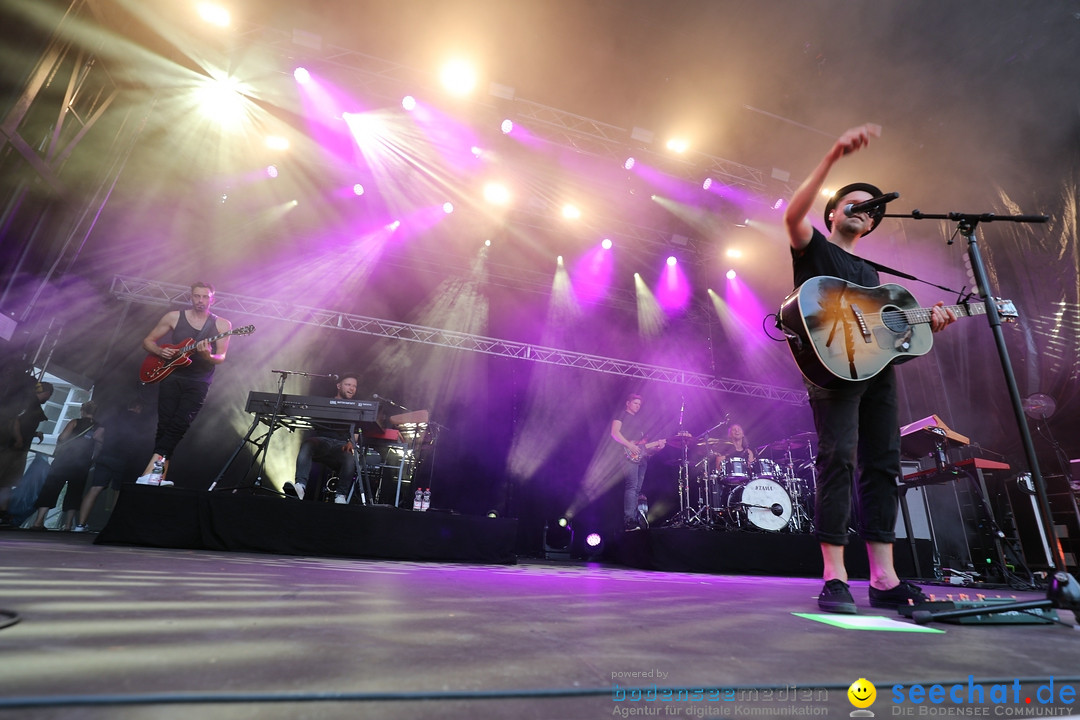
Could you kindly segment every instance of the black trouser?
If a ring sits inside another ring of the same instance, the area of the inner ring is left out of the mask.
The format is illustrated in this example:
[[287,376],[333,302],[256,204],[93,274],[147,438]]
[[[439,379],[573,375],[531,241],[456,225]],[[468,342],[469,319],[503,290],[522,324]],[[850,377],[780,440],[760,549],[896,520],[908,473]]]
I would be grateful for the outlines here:
[[351,491],[356,473],[356,462],[352,449],[345,450],[349,441],[339,438],[316,437],[308,437],[303,443],[298,454],[296,464],[295,483],[305,486],[314,460],[338,471],[338,484],[335,492],[347,497]]
[[858,471],[856,528],[860,536],[867,541],[891,543],[895,541],[895,527],[898,509],[898,491],[896,479],[901,472],[899,418],[895,373],[892,367],[887,367],[880,374],[866,381],[841,383],[838,388],[826,390],[806,383],[818,436],[815,530],[819,542],[836,545],[847,545],[850,522],[852,487],[856,485],[856,467]]
[[158,409],[158,421],[155,439],[155,453],[166,458],[171,458],[177,446],[191,425],[203,405],[210,386],[207,382],[185,378],[174,373],[162,380],[159,386]]

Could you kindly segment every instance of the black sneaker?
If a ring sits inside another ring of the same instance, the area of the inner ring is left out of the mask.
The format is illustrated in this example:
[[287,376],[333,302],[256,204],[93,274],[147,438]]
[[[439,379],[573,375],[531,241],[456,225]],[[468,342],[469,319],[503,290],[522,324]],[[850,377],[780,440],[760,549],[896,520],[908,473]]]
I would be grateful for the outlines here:
[[820,609],[826,612],[846,614],[856,614],[857,610],[847,582],[836,579],[826,581],[821,593],[818,598],[818,605]]
[[903,606],[920,604],[928,601],[927,597],[918,586],[902,580],[899,585],[889,590],[880,590],[870,586],[869,591],[870,605],[875,608],[896,609]]

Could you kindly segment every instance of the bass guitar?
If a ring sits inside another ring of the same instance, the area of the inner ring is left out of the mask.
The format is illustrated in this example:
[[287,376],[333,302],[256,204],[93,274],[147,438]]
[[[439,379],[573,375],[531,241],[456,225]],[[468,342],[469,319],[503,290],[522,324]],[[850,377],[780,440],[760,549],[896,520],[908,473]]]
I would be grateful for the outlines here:
[[[195,351],[198,341],[188,338],[178,344],[160,346],[165,349],[170,348],[178,349],[178,353],[168,360],[153,354],[149,354],[142,363],[139,374],[140,381],[145,384],[155,383],[162,380],[178,368],[191,364],[192,360],[188,357]],[[211,343],[226,336],[235,335],[251,335],[255,330],[254,324],[241,327],[205,339]]]
[[[863,287],[835,277],[821,276],[806,281],[783,301],[779,312],[781,326],[800,371],[809,382],[824,388],[834,387],[845,381],[861,381],[875,376],[890,364],[904,362],[927,353],[932,348],[933,334],[930,326],[932,307],[920,307],[909,291],[897,284]],[[948,306],[958,318],[986,314],[986,305],[981,301]],[[1012,301],[996,299],[995,304],[1003,320],[1012,321],[1018,316]]]
[[649,442],[643,439],[634,443],[637,448],[636,452],[632,452],[629,448],[624,448],[626,459],[635,464],[639,463],[644,459],[656,453],[666,443],[666,439]]

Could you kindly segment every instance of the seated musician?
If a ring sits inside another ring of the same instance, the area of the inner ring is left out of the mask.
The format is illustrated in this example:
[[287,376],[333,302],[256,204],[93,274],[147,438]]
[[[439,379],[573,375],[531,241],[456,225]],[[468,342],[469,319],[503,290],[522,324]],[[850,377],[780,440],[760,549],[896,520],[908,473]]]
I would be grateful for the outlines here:
[[722,469],[723,463],[730,458],[737,457],[744,459],[748,465],[755,461],[755,455],[749,444],[742,426],[737,424],[732,424],[728,430],[728,441],[721,446],[721,452],[717,459],[718,469]]
[[[283,489],[286,495],[303,499],[306,493],[306,484],[314,460],[335,471],[339,479],[335,489],[336,495],[334,503],[347,504],[356,476],[356,460],[353,448],[357,438],[349,438],[349,426],[319,422],[303,442],[296,460],[295,481],[284,483]],[[345,374],[338,380],[335,399],[353,399],[357,391],[358,380],[356,374]]]

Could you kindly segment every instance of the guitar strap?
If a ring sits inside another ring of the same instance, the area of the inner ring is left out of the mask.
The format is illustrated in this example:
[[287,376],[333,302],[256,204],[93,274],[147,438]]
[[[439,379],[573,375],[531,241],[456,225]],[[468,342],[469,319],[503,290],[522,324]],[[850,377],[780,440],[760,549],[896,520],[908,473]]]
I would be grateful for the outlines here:
[[865,262],[873,267],[880,272],[890,274],[905,279],[931,286],[944,291],[955,294],[959,297],[964,297],[966,295],[970,297],[971,293],[966,293],[927,281],[912,275],[889,267],[880,263],[864,258],[859,257]]

